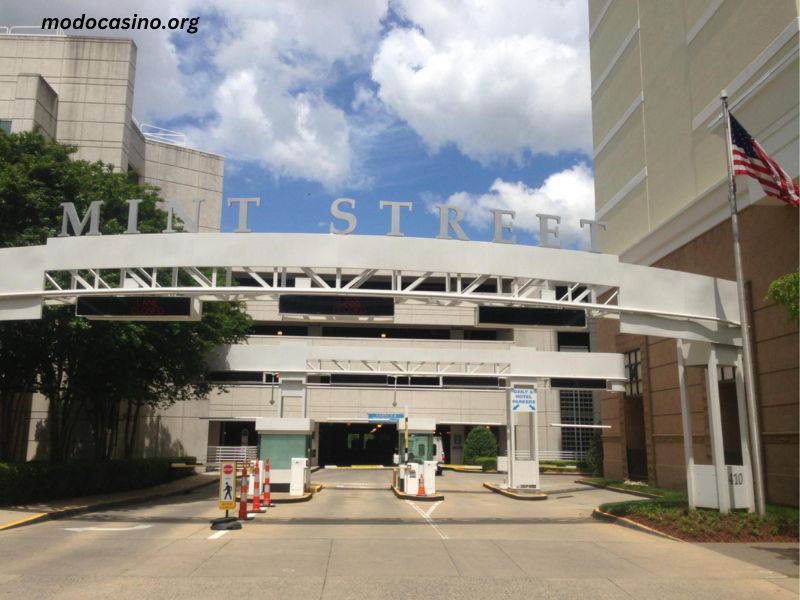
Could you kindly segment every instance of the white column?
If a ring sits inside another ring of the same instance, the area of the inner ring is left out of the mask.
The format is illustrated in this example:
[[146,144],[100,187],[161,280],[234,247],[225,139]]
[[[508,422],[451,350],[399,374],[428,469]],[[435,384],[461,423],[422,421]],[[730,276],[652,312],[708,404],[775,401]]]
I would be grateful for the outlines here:
[[748,423],[744,377],[744,372],[742,366],[742,355],[740,350],[737,354],[735,369],[735,378],[737,401],[737,409],[739,422],[740,440],[743,466],[747,473],[746,487],[748,502],[748,512],[755,512],[755,502],[753,481],[752,458],[750,450],[749,425]]
[[693,436],[691,417],[691,408],[688,397],[688,391],[683,351],[683,340],[677,339],[677,365],[680,395],[684,450],[686,470],[688,503],[691,510],[696,508],[695,494],[694,473]]
[[716,483],[719,509],[721,513],[730,513],[730,496],[727,483],[727,471],[724,461],[724,451],[717,370],[718,366],[717,349],[716,345],[712,345],[709,355],[706,379],[707,383],[709,416],[709,431],[711,439],[712,459],[716,477]]

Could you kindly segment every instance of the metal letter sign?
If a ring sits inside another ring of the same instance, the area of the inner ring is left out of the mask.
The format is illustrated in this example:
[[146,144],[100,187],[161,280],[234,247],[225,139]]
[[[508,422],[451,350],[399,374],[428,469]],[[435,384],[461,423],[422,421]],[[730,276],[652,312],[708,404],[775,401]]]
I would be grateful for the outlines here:
[[236,465],[232,461],[220,464],[219,502],[219,509],[224,510],[228,510],[235,509],[236,505],[235,499],[236,481]]
[[512,408],[513,412],[529,412],[533,413],[537,412],[536,397],[536,390],[531,388],[512,388]]

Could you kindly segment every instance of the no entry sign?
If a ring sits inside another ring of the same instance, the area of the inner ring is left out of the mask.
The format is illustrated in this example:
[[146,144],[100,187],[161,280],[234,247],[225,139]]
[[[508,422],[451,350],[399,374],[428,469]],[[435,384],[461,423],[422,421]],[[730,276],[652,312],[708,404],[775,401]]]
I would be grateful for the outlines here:
[[219,509],[224,510],[230,510],[235,509],[236,472],[235,463],[229,463],[227,462],[220,465],[219,500]]

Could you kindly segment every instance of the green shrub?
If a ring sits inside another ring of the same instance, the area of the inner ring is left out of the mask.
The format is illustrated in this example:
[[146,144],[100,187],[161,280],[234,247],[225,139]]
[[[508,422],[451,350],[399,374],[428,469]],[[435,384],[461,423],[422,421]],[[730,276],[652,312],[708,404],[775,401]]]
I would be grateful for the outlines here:
[[483,472],[497,469],[497,459],[495,455],[491,457],[479,457],[475,459],[475,464],[482,467]]
[[497,441],[493,433],[485,427],[479,426],[473,428],[467,436],[464,448],[464,460],[466,465],[477,465],[476,459],[480,457],[497,457]]
[[96,462],[92,461],[76,461],[59,464],[52,464],[44,462],[34,462],[11,464],[0,463],[0,505],[18,504],[149,487],[192,474],[191,469],[173,469],[170,464],[192,457],[173,458],[169,457]]
[[603,450],[603,444],[602,437],[599,431],[596,431],[595,434],[590,441],[587,451],[587,455],[585,463],[591,474],[598,477],[603,477],[603,463],[604,459]]

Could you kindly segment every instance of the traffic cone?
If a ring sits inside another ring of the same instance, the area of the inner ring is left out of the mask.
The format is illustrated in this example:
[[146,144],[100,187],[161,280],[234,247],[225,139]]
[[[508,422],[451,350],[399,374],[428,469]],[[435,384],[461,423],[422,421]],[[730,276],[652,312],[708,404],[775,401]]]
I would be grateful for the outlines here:
[[248,520],[254,518],[248,515],[248,494],[249,480],[248,475],[247,462],[245,461],[242,467],[242,482],[240,492],[240,501],[238,519],[241,520]]
[[271,501],[270,482],[270,461],[267,457],[265,464],[265,473],[264,496],[264,507],[272,507],[274,506]]
[[262,508],[261,503],[261,497],[263,488],[262,485],[262,481],[260,465],[261,461],[257,460],[253,462],[255,466],[254,471],[254,488],[252,509],[254,513],[262,512],[266,512],[266,508]]
[[425,496],[427,495],[425,490],[424,483],[424,477],[422,473],[420,473],[419,480],[418,492],[417,496]]

